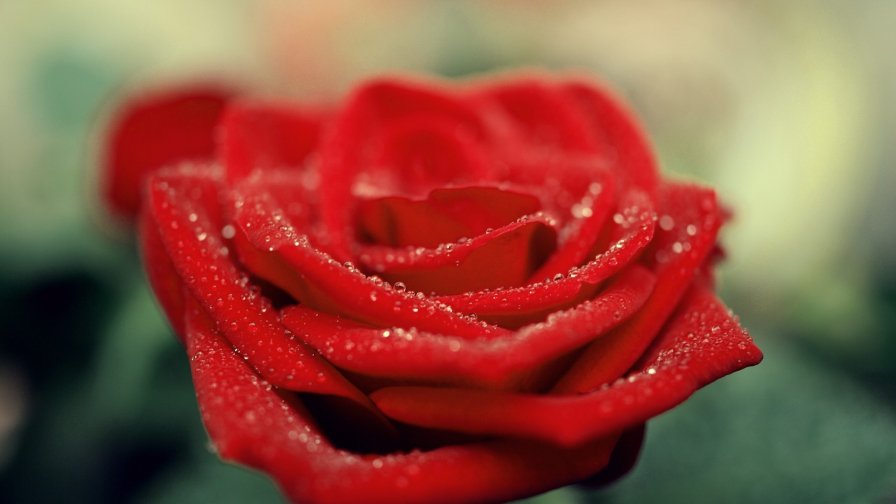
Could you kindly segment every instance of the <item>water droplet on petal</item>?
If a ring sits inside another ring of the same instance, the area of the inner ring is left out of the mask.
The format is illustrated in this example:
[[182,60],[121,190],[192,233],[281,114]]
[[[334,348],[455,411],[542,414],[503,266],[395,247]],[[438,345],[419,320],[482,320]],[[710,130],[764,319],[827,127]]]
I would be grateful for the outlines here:
[[659,218],[659,225],[662,230],[668,231],[674,228],[675,224],[674,219],[668,215],[664,215]]

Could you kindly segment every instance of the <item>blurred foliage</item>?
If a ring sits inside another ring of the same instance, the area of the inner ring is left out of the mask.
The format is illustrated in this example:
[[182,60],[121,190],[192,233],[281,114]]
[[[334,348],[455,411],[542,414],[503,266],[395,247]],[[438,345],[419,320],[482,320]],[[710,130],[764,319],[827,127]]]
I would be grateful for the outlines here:
[[282,502],[272,483],[262,475],[222,463],[210,451],[197,413],[186,359],[147,290],[132,243],[103,218],[95,194],[96,150],[105,117],[127,88],[191,79],[224,78],[264,92],[308,99],[330,97],[360,76],[387,71],[423,71],[455,76],[519,65],[590,69],[616,83],[644,118],[666,170],[710,181],[738,212],[725,237],[730,256],[722,276],[725,296],[767,354],[763,365],[725,379],[650,424],[641,461],[630,476],[606,490],[566,488],[530,499],[533,503],[722,502],[893,502],[896,498],[896,230],[893,226],[896,149],[896,63],[891,47],[896,4],[884,1],[746,2],[585,1],[327,2],[123,2],[112,0],[44,1],[14,0],[0,3],[0,278],[0,496],[3,502]]

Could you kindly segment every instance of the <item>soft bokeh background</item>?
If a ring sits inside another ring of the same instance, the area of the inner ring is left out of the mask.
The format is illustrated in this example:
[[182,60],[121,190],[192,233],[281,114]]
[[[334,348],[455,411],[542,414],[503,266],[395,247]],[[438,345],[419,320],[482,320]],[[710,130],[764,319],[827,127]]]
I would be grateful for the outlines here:
[[608,1],[238,1],[6,0],[0,3],[0,500],[6,502],[281,502],[273,485],[261,475],[219,462],[208,450],[196,409],[186,359],[149,295],[130,239],[105,223],[95,197],[95,152],[105,118],[129,89],[203,79],[231,82],[260,93],[333,100],[361,76],[404,69],[455,76],[522,65],[592,71],[605,77],[629,98],[650,131],[665,170],[714,184],[738,216],[723,236],[730,256],[721,273],[723,294],[767,354],[764,364],[720,381],[651,423],[640,463],[626,479],[604,490],[563,489],[532,499],[537,503],[741,502],[896,502],[896,152],[896,56],[893,50],[896,3],[887,0],[751,1],[688,0]]

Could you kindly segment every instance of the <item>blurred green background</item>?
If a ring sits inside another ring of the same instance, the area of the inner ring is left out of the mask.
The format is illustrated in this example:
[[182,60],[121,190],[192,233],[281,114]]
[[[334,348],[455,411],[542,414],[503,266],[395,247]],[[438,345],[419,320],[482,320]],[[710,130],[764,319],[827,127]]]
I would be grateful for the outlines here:
[[210,451],[197,413],[186,359],[148,293],[130,237],[104,220],[95,195],[96,151],[107,116],[129,89],[214,78],[260,92],[310,100],[336,97],[362,75],[409,70],[456,76],[522,65],[596,72],[622,90],[645,121],[666,171],[714,184],[737,215],[723,236],[729,256],[721,271],[722,293],[767,354],[763,364],[715,383],[678,408],[651,422],[640,463],[626,479],[605,490],[566,488],[531,499],[537,503],[743,502],[896,503],[896,141],[896,56],[893,50],[896,3],[888,0],[750,1],[687,0],[607,1],[238,1],[6,0],[0,3],[0,460],[0,502],[244,503],[282,501],[265,476],[218,462]]

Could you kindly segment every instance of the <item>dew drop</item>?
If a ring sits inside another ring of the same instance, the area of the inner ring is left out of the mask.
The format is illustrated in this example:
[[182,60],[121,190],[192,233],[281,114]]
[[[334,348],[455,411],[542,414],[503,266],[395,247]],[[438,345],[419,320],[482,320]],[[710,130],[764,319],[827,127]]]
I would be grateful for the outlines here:
[[570,211],[574,218],[587,218],[593,216],[593,209],[589,206],[587,206],[581,203],[576,203],[571,207]]
[[675,224],[674,220],[671,216],[667,215],[662,215],[659,220],[659,224],[660,228],[666,231],[673,229]]

